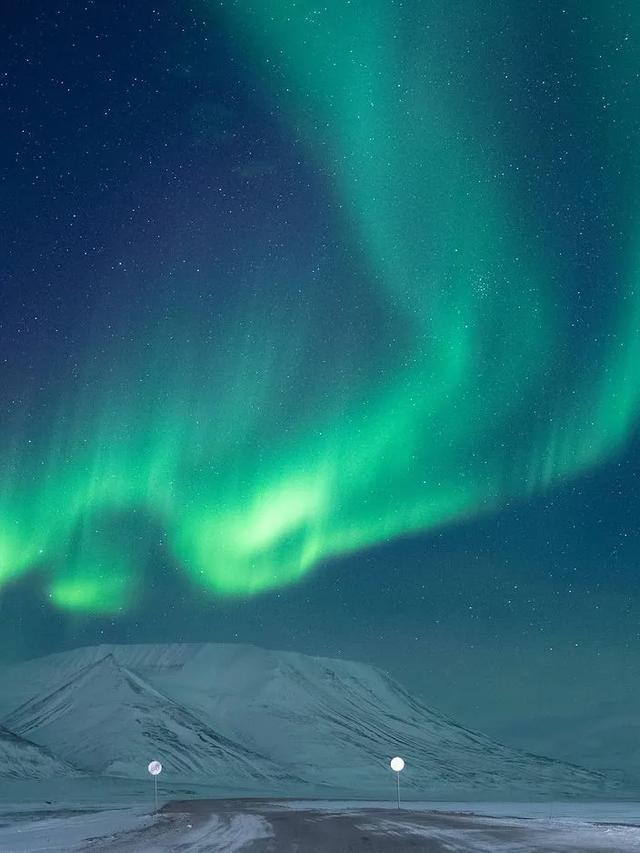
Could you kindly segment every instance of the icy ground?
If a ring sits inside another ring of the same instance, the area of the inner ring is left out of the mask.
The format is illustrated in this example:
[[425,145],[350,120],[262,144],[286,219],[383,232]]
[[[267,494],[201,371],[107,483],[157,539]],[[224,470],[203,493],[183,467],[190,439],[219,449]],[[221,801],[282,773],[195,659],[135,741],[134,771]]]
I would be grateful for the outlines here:
[[311,853],[358,851],[405,853],[413,850],[428,853],[626,853],[640,850],[640,805],[616,803],[573,804],[471,803],[409,803],[399,811],[383,803],[250,800],[195,800],[169,802],[155,815],[142,806],[96,810],[87,806],[65,807],[2,806],[0,810],[0,852],[5,853],[34,853],[58,851],[128,851],[132,853],[179,853],[284,853],[296,851]]

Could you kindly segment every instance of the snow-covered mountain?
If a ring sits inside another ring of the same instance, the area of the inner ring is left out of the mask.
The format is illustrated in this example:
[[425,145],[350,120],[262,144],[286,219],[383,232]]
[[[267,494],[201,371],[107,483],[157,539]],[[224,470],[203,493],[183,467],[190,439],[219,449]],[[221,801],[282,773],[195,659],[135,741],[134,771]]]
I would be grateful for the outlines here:
[[464,728],[427,707],[379,669],[363,664],[260,649],[242,645],[164,645],[98,646],[49,656],[1,670],[0,716],[5,727],[47,749],[73,765],[91,773],[143,777],[149,758],[159,757],[169,778],[224,785],[263,793],[328,789],[369,796],[389,788],[388,758],[399,753],[408,762],[402,776],[403,788],[414,796],[481,792],[486,796],[498,791],[531,795],[553,792],[571,796],[602,794],[605,777],[580,768],[505,747],[480,734]]
[[138,676],[116,662],[113,654],[107,654],[96,662],[86,665],[60,687],[26,702],[5,718],[7,728],[53,751],[66,761],[90,773],[131,777],[144,777],[150,756],[159,755],[177,778],[195,778],[224,774],[231,784],[241,787],[293,779],[272,762],[215,732],[206,722],[178,703],[168,698]]
[[23,779],[38,780],[81,775],[75,769],[59,759],[40,746],[16,735],[0,725],[0,779]]

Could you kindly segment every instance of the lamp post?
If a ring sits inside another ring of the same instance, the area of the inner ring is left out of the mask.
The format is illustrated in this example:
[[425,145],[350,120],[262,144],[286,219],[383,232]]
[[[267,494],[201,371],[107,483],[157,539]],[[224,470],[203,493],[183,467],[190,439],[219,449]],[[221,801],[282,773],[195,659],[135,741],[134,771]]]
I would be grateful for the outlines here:
[[404,761],[401,757],[397,756],[391,759],[390,764],[391,769],[396,773],[397,791],[397,808],[400,809],[400,799],[399,788],[400,772],[404,769],[405,765]]
[[154,782],[154,788],[155,808],[156,813],[158,809],[158,798],[157,783],[158,777],[162,770],[162,765],[158,760],[154,760],[149,763],[148,768],[148,773],[153,776]]

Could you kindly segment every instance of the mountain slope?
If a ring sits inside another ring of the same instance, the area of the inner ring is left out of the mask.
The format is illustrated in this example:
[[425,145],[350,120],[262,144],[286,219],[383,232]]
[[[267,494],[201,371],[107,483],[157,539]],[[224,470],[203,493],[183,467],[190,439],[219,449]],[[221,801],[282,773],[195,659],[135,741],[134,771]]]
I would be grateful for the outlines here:
[[216,720],[219,728],[235,739],[239,739],[312,782],[364,792],[380,790],[380,781],[388,772],[388,759],[397,752],[408,760],[402,784],[413,791],[466,790],[523,790],[543,792],[550,789],[570,794],[599,790],[604,777],[577,767],[508,748],[429,709],[388,676],[374,667],[347,661],[318,658],[292,653],[270,652],[244,646],[206,646],[199,649],[179,670],[148,676],[165,690],[184,697],[200,714]]
[[76,770],[41,747],[16,735],[0,725],[0,779],[26,779],[37,780],[79,775]]
[[149,761],[159,755],[173,778],[212,778],[223,773],[226,780],[240,786],[284,779],[288,776],[261,756],[220,735],[188,709],[163,695],[137,675],[118,665],[112,654],[107,654],[101,659],[82,668],[74,677],[52,692],[28,701],[7,717],[5,724],[14,731],[55,752],[66,760],[91,773],[145,778]]

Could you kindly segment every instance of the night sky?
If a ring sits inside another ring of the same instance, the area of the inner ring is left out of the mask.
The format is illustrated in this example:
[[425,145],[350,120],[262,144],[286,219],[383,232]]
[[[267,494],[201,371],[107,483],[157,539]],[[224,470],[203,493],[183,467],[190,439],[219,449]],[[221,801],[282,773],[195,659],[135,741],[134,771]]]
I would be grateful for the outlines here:
[[439,709],[512,745],[640,774],[640,612],[638,590],[640,488],[640,11],[632,0],[513,3],[436,0],[255,0],[124,2],[9,0],[2,19],[0,172],[0,627],[1,657],[14,659],[97,642],[235,641],[360,660],[382,666]]

